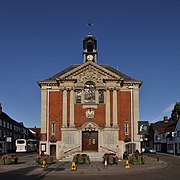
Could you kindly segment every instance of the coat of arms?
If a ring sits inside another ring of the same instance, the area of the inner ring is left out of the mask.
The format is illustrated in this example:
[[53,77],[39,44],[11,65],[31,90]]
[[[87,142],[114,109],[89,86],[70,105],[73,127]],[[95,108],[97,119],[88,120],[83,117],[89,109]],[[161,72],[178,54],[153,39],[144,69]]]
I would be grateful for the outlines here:
[[86,118],[94,118],[94,111],[91,109],[90,109],[86,111]]

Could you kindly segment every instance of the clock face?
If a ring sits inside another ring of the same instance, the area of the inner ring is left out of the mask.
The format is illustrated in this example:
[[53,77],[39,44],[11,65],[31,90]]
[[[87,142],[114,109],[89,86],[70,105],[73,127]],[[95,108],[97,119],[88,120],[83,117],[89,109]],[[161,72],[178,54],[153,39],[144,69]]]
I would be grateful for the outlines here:
[[93,55],[88,55],[87,58],[87,60],[93,60]]

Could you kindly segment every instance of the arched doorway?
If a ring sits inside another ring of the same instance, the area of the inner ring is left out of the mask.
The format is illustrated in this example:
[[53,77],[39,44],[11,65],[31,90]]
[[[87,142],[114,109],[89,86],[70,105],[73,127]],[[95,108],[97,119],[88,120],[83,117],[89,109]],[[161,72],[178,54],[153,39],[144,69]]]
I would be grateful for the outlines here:
[[99,128],[97,124],[91,122],[89,123],[90,122],[86,123],[82,126],[82,151],[85,151],[98,152],[98,128]]

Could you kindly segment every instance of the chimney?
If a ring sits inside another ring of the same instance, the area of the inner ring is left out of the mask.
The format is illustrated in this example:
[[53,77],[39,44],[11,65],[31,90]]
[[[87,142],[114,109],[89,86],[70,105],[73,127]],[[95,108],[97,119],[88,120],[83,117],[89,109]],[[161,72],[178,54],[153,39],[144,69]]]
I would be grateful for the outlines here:
[[164,116],[164,123],[168,123],[169,121],[168,116]]
[[23,122],[19,122],[20,126],[24,126]]
[[0,115],[2,112],[2,106],[0,102]]

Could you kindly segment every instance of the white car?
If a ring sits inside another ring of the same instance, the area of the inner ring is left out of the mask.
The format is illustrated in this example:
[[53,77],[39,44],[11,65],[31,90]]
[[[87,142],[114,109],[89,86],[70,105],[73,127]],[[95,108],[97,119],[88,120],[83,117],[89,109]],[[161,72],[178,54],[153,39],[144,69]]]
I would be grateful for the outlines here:
[[156,153],[156,150],[150,147],[143,147],[142,150],[143,153]]
[[144,153],[145,152],[145,148],[143,147],[142,146],[141,152]]
[[156,153],[156,150],[152,148],[149,147],[148,149],[149,153]]

